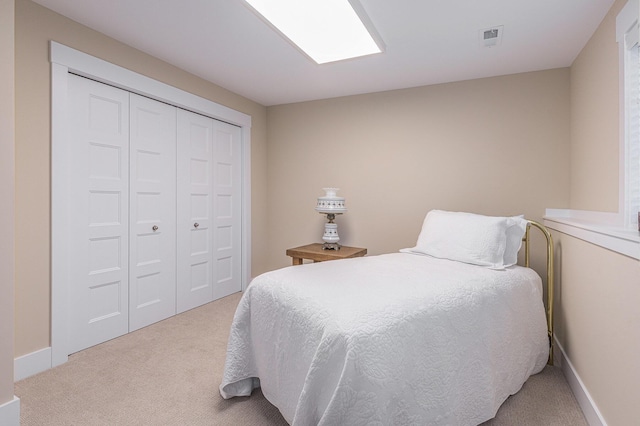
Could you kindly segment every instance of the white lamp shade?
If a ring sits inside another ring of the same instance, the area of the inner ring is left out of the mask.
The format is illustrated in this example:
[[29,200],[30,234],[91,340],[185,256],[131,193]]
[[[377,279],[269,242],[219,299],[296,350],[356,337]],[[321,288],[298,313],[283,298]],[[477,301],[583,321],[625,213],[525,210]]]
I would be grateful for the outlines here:
[[345,205],[345,198],[336,196],[336,194],[339,188],[322,188],[325,192],[325,196],[321,197],[318,197],[317,202],[316,209],[319,213],[328,214],[340,214],[344,213],[348,210]]

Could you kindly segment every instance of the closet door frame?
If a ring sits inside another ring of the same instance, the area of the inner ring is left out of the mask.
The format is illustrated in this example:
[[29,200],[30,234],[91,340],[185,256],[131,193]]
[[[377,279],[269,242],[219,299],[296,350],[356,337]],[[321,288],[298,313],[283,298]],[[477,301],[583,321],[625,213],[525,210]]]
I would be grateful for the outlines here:
[[52,101],[51,110],[52,130],[51,153],[52,159],[51,258],[51,368],[64,363],[68,360],[69,351],[68,332],[68,264],[71,260],[66,249],[68,231],[66,221],[68,202],[66,191],[68,187],[69,176],[66,171],[71,166],[68,162],[69,142],[68,97],[67,95],[69,74],[75,74],[204,115],[222,121],[241,127],[242,173],[242,257],[242,290],[246,289],[251,276],[251,175],[250,148],[251,116],[216,103],[55,42],[50,41],[50,57],[52,69]]

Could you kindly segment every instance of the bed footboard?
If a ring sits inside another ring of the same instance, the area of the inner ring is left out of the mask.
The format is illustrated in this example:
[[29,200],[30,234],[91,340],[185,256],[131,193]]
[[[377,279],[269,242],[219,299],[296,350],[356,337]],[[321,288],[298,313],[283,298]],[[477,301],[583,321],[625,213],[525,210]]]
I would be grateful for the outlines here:
[[525,267],[530,267],[530,230],[532,226],[536,228],[542,232],[546,239],[547,246],[546,279],[547,284],[546,286],[547,294],[546,313],[549,343],[550,347],[548,364],[553,366],[554,348],[554,324],[553,320],[554,284],[554,249],[552,236],[545,226],[537,222],[528,220],[528,222],[524,238],[525,252]]

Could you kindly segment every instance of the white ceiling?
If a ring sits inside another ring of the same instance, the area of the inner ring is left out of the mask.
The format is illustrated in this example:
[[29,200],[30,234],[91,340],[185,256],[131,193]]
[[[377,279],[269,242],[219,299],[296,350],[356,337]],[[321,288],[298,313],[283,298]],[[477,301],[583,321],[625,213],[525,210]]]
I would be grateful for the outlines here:
[[[383,54],[322,65],[315,64],[272,29],[239,0],[33,0],[44,6],[120,41],[266,106],[479,78],[570,66],[615,0],[360,0],[387,48]],[[502,45],[490,48],[480,47],[479,30],[504,25]]]

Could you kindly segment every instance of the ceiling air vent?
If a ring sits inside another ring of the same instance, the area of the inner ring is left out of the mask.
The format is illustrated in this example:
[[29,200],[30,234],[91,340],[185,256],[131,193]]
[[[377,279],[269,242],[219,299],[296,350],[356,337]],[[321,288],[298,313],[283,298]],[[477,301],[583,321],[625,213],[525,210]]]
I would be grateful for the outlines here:
[[479,31],[479,42],[482,47],[491,47],[496,46],[501,44],[502,40],[503,26],[494,27],[480,30]]

